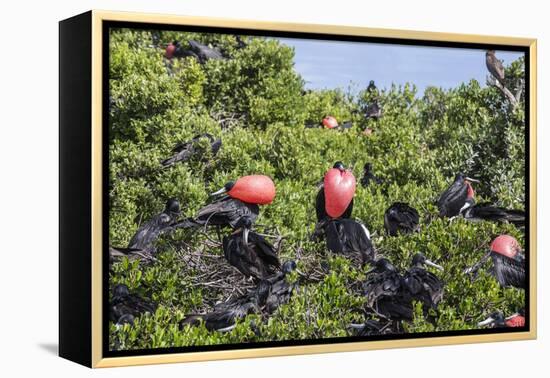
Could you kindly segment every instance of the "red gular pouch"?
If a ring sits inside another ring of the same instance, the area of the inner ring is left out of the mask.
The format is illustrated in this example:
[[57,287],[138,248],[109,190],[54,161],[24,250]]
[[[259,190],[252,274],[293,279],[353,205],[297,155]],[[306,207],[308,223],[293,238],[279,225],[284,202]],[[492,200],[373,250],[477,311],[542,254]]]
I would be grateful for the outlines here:
[[166,48],[165,52],[165,56],[168,60],[169,59],[173,58],[175,50],[176,50],[176,46],[172,43],[170,43]]
[[466,184],[468,188],[467,189],[467,198],[469,199],[473,199],[475,195],[475,190],[474,190],[472,185],[470,181],[465,180],[465,184]]
[[516,327],[524,327],[525,325],[525,320],[524,316],[517,314],[518,315],[514,315],[509,318],[508,317],[505,321],[506,326],[509,327],[515,328]]
[[515,238],[509,235],[500,235],[492,241],[490,248],[492,253],[497,253],[504,256],[509,258],[514,259],[521,250],[521,248],[519,244]]
[[324,180],[325,210],[328,215],[333,218],[338,218],[345,212],[353,199],[356,188],[356,179],[350,170],[331,168],[325,175]]
[[332,129],[337,128],[339,125],[336,119],[332,116],[325,116],[327,117],[323,118],[322,123],[325,128]]
[[251,175],[247,176],[244,176],[238,179],[227,193],[230,197],[240,200],[247,203],[262,205],[269,204],[274,200],[276,192],[274,183],[268,176],[262,175]]

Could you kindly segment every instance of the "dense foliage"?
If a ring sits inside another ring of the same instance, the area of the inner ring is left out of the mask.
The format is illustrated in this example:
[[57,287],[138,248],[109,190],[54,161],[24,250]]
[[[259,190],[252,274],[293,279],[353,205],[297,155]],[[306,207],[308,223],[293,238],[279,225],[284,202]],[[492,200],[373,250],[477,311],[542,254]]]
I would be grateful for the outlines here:
[[[274,39],[248,38],[246,47],[238,50],[234,36],[188,33],[117,30],[111,34],[110,54],[109,191],[109,244],[124,247],[142,222],[161,211],[167,198],[176,197],[182,205],[182,216],[193,216],[212,192],[242,175],[261,173],[272,177],[278,190],[274,203],[262,207],[257,229],[267,233],[284,235],[280,245],[281,260],[296,259],[301,270],[317,279],[301,282],[299,292],[267,320],[251,314],[230,333],[209,332],[203,326],[178,329],[178,323],[187,313],[201,313],[223,298],[225,290],[205,285],[194,259],[199,255],[216,270],[224,259],[215,234],[192,233],[180,230],[160,240],[156,261],[150,265],[124,259],[111,265],[110,284],[125,283],[131,290],[160,304],[158,310],[121,327],[110,324],[110,348],[127,349],[349,336],[348,323],[363,321],[363,298],[357,288],[367,269],[343,257],[331,255],[323,244],[308,241],[315,223],[314,201],[319,181],[336,160],[351,166],[358,181],[364,164],[371,161],[383,185],[357,189],[353,216],[363,221],[371,231],[377,251],[405,270],[413,254],[421,251],[446,269],[438,275],[447,283],[435,326],[424,320],[420,308],[414,322],[404,326],[410,332],[470,329],[495,309],[509,314],[524,306],[524,291],[501,287],[483,268],[475,280],[461,272],[485,253],[492,238],[504,232],[513,235],[524,245],[524,233],[512,225],[437,218],[436,199],[459,171],[482,180],[475,186],[478,198],[511,208],[525,208],[524,114],[521,106],[514,110],[496,88],[472,81],[449,90],[431,87],[420,97],[413,85],[393,86],[378,93],[385,115],[378,121],[364,119],[360,112],[372,98],[372,92],[346,93],[340,90],[304,91],[304,82],[293,66],[293,50]],[[170,155],[174,145],[205,131],[223,139],[223,147],[214,158],[205,145],[204,156],[163,170],[159,162]],[[194,58],[166,60],[161,46],[175,39],[192,39],[216,45],[232,58],[199,64]],[[386,238],[383,227],[383,213],[393,201],[407,202],[421,213],[421,233]],[[303,127],[318,121],[326,114],[355,121],[353,128],[343,131]],[[505,68],[509,87],[516,88],[523,75],[522,59]],[[365,127],[375,130],[370,136],[362,134]],[[484,65],[484,54],[480,50],[480,65]]]

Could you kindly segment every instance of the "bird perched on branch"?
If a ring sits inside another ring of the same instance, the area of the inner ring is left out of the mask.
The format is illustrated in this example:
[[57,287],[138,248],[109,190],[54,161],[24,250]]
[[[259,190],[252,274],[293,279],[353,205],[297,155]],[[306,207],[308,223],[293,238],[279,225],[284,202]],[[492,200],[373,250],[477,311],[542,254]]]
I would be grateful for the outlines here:
[[160,213],[154,216],[140,227],[131,239],[127,248],[136,249],[153,253],[156,251],[154,243],[162,233],[164,233],[170,230],[173,223],[180,214],[180,204],[176,199],[172,198],[166,202],[165,209]]
[[502,312],[496,312],[492,313],[489,317],[482,321],[478,323],[478,327],[501,328],[510,328],[525,327],[525,312],[523,308],[521,310],[508,317],[505,318]]
[[225,258],[229,263],[240,271],[243,275],[257,279],[263,279],[274,274],[280,267],[280,262],[274,247],[262,236],[251,230],[252,226],[252,221],[247,217],[243,217],[237,225],[238,229],[230,235],[223,238],[223,249]]
[[259,281],[255,289],[248,293],[233,300],[217,304],[212,311],[205,314],[194,314],[186,316],[180,323],[180,329],[187,325],[194,326],[198,325],[202,322],[209,331],[229,332],[234,329],[238,320],[243,319],[246,315],[255,313],[268,316],[275,312],[279,306],[288,302],[293,294],[298,288],[298,282],[288,282],[287,277],[291,272],[296,271],[300,274],[295,261],[291,260],[286,262],[281,266],[281,271],[263,280]]
[[495,79],[497,79],[504,87],[505,71],[504,66],[500,60],[496,56],[494,50],[487,50],[486,53],[486,65],[488,70]]
[[443,268],[427,259],[423,254],[418,253],[414,255],[409,269],[403,276],[389,260],[382,258],[371,263],[375,266],[368,274],[363,287],[366,298],[367,311],[394,321],[412,321],[414,312],[413,301],[418,301],[422,303],[425,314],[431,309],[436,309],[443,295],[443,283],[438,277],[425,269],[425,264],[442,270]]
[[117,324],[133,323],[135,317],[145,313],[153,314],[156,311],[157,305],[151,301],[142,298],[136,294],[131,294],[127,286],[123,284],[119,284],[113,287],[112,298],[109,304],[109,319]]
[[156,252],[155,243],[160,235],[173,230],[172,225],[180,214],[180,204],[176,199],[172,198],[166,202],[165,209],[160,213],[154,216],[148,221],[141,225],[131,239],[127,248],[109,246],[109,253],[110,263],[122,257],[135,258],[140,260],[149,262],[154,260],[153,256]]
[[189,160],[198,153],[202,153],[198,147],[199,141],[204,138],[208,138],[210,145],[210,150],[213,156],[217,154],[220,149],[222,145],[221,139],[215,139],[212,135],[208,133],[198,135],[194,136],[191,140],[186,142],[180,143],[174,147],[172,151],[174,155],[162,161],[161,164],[164,167],[168,167],[173,165],[179,162],[185,162]]
[[237,181],[231,181],[225,184],[223,188],[211,194],[211,197],[222,196],[199,210],[195,218],[189,218],[172,225],[176,228],[194,228],[202,226],[229,226],[235,229],[242,225],[243,218],[248,218],[252,225],[259,214],[259,205],[263,205],[271,203],[275,197],[275,186],[272,180],[268,176],[262,175],[241,176]]
[[[473,189],[469,182],[479,182],[479,181],[468,177],[461,173],[460,173],[455,176],[454,182],[443,192],[437,203],[440,217],[454,217],[460,214],[463,209],[470,206],[470,205],[467,201],[469,194]],[[470,195],[474,195],[471,192]]]
[[216,49],[200,43],[193,40],[189,40],[187,48],[185,48],[181,45],[179,41],[175,41],[169,44],[166,48],[165,53],[165,57],[168,59],[190,57],[194,57],[198,60],[200,64],[205,64],[208,60],[215,59],[225,59],[221,52]]
[[526,284],[525,275],[525,256],[517,240],[513,237],[509,235],[500,235],[492,241],[489,252],[484,255],[478,262],[471,267],[463,271],[468,274],[477,272],[486,261],[492,259],[492,265],[490,272],[496,279],[502,287],[515,287],[520,289],[524,289]]
[[372,184],[380,185],[382,183],[382,179],[374,175],[373,170],[372,163],[368,162],[364,164],[363,176],[360,182],[363,187],[367,187]]
[[405,203],[399,202],[394,202],[386,211],[384,215],[384,224],[387,234],[391,236],[396,236],[401,233],[406,234],[419,231],[419,215],[417,210]]

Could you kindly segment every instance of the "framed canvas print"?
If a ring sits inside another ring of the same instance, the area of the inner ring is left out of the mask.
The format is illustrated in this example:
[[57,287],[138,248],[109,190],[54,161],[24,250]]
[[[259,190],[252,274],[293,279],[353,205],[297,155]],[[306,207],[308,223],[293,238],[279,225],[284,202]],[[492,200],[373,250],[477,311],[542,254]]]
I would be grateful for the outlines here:
[[189,17],[92,11],[60,22],[60,356],[91,367],[97,367],[527,339],[536,338],[536,41],[532,39],[449,34],[323,25],[272,23]]

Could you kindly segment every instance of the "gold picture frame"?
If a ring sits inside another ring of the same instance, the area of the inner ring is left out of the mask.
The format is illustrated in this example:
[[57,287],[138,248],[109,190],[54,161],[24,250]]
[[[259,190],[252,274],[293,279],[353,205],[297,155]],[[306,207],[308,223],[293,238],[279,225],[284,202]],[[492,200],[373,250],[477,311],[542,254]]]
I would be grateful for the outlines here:
[[[60,355],[95,368],[121,366],[260,357],[336,352],[346,352],[379,349],[522,340],[535,339],[537,335],[537,290],[536,239],[537,216],[537,150],[536,146],[537,102],[537,39],[444,33],[345,26],[267,22],[198,17],[102,11],[94,10],[83,15],[85,26],[74,26],[83,29],[90,27],[90,75],[91,98],[90,109],[91,135],[85,136],[90,138],[90,201],[89,258],[90,296],[85,298],[91,311],[89,329],[90,353],[89,358],[81,359],[68,351],[73,344],[67,343],[66,350],[60,341]],[[500,333],[373,341],[363,341],[338,343],[197,352],[141,355],[118,357],[104,357],[102,349],[104,333],[102,316],[103,271],[103,230],[102,223],[104,218],[103,195],[103,166],[104,140],[102,135],[104,70],[103,57],[104,22],[110,21],[134,23],[215,27],[269,31],[312,33],[366,37],[395,38],[403,40],[436,41],[478,44],[494,44],[508,46],[520,46],[528,48],[529,60],[529,103],[528,107],[529,127],[529,211],[530,216],[529,253],[529,298],[530,330],[525,332]],[[67,294],[63,290],[70,280],[63,278],[60,284],[62,296]],[[60,340],[70,338],[68,331],[61,330]],[[61,302],[59,311],[66,312],[68,308]],[[62,97],[60,107],[61,114],[66,105]],[[60,230],[62,239],[69,229]],[[60,322],[67,321],[60,316]],[[62,252],[61,261],[66,256]],[[77,269],[86,269],[84,265]]]

